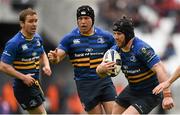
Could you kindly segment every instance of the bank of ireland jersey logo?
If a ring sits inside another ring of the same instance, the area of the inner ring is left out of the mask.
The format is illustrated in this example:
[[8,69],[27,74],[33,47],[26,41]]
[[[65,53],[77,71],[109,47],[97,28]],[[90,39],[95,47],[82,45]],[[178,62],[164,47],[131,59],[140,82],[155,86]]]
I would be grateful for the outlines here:
[[28,49],[28,48],[27,44],[23,44],[22,47],[23,51]]
[[101,43],[101,44],[105,43],[105,42],[104,38],[100,37],[97,39],[97,43]]
[[74,39],[73,42],[73,44],[80,44],[80,39]]

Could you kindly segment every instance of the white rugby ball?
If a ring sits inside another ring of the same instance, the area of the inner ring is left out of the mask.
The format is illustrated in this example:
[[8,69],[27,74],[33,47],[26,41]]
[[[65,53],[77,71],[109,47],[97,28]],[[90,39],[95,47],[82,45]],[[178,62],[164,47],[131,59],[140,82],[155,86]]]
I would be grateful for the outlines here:
[[117,76],[120,72],[121,68],[121,62],[122,64],[121,59],[121,58],[119,54],[116,50],[112,49],[110,49],[104,54],[103,59],[103,61],[106,62],[115,62],[115,64],[116,62],[115,67],[117,67],[109,72],[107,72],[108,75],[112,77],[113,77]]

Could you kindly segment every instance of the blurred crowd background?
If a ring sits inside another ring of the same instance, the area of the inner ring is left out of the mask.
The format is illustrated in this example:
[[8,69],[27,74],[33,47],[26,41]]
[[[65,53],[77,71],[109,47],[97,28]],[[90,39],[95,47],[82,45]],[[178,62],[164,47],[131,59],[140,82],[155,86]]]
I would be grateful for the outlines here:
[[[30,7],[35,9],[38,13],[39,17],[39,22],[38,33],[43,36],[46,53],[56,48],[62,36],[66,34],[72,30],[72,28],[76,27],[76,9],[81,5],[86,4],[92,6],[96,13],[95,20],[95,24],[110,31],[113,31],[111,29],[113,22],[118,19],[123,15],[127,15],[133,19],[135,24],[135,35],[139,37],[143,40],[150,44],[160,56],[166,67],[170,76],[174,72],[175,68],[180,64],[180,0],[0,0],[0,53],[2,53],[6,42],[15,34],[19,31],[20,27],[19,28],[18,15],[22,9]],[[44,91],[46,99],[45,105],[48,113],[66,114],[84,113],[82,108],[76,91],[76,87],[73,78],[73,70],[72,65],[68,62],[68,58],[66,58],[59,64],[55,65],[51,65],[53,73],[51,77],[44,76],[43,73],[41,78],[42,84],[42,88]],[[14,99],[11,85],[12,83],[12,78],[0,72],[0,113],[8,114],[13,113],[19,114],[20,113],[24,113]],[[163,111],[160,105],[150,113],[157,113],[161,114],[166,113],[175,114],[180,113],[180,106],[179,93],[178,88],[180,88],[180,80],[177,80],[172,87],[173,95],[175,103],[175,107],[169,111]],[[125,86],[128,83],[121,72],[117,77],[113,78],[114,83],[117,89],[117,92],[121,92],[121,91]]]

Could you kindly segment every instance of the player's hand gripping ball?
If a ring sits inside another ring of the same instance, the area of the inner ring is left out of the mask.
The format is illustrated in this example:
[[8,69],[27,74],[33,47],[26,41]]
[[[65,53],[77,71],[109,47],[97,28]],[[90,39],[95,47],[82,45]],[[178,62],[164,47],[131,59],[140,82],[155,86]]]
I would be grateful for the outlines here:
[[116,76],[120,73],[121,69],[121,64],[122,66],[121,62],[122,64],[121,58],[119,54],[116,50],[112,49],[110,49],[104,54],[103,59],[103,61],[106,62],[112,62],[112,61],[116,63],[115,65],[115,69],[112,70],[107,73],[109,76],[114,77]]

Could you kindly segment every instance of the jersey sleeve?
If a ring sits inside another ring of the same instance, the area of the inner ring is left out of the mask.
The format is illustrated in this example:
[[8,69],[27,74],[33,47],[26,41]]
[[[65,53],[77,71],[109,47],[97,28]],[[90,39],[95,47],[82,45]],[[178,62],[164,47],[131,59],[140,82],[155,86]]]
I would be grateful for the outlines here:
[[70,45],[69,44],[69,38],[68,40],[69,37],[68,36],[64,36],[60,42],[58,46],[58,48],[63,50],[67,53],[68,53]]
[[142,61],[150,68],[154,67],[152,66],[154,65],[160,61],[160,57],[156,54],[155,53],[155,52],[152,47],[148,46],[149,45],[145,46],[146,45],[139,47],[138,52],[138,58]]
[[119,47],[117,45],[113,45],[110,49],[113,49],[117,51],[118,53],[119,51]]
[[45,52],[44,47],[43,43],[44,45],[42,37],[39,37],[40,42],[42,51],[42,54]]
[[17,54],[17,49],[18,45],[16,43],[12,42],[8,42],[6,45],[1,57],[1,61],[3,61],[3,62],[11,65],[13,62]]
[[110,48],[116,44],[115,41],[115,40],[112,34],[109,33],[108,35],[109,39],[109,43],[108,43],[110,47]]
[[45,51],[44,46],[44,42],[42,36],[41,36],[37,33],[36,32],[35,37],[37,44],[37,46],[40,47],[41,51],[40,49],[40,54],[43,54]]

